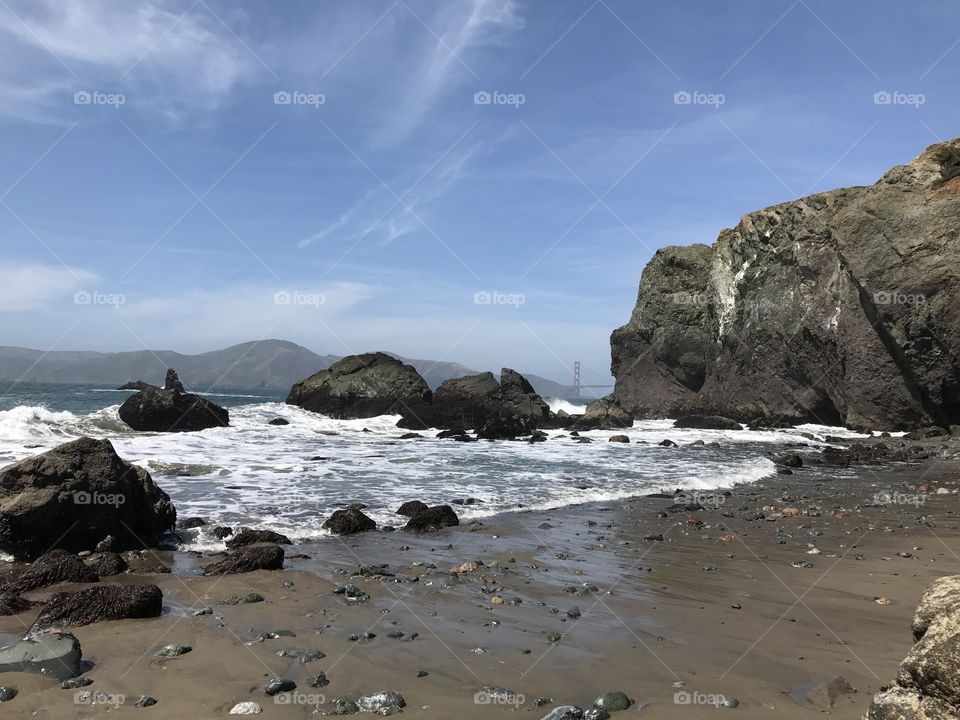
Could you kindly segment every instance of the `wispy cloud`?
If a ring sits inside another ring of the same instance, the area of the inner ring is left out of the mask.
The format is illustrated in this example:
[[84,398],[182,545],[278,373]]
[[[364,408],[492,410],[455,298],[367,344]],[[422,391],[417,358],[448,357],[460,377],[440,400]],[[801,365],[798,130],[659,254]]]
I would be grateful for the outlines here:
[[76,292],[97,281],[97,275],[83,269],[67,267],[55,267],[38,264],[20,264],[4,262],[0,266],[0,312],[13,313],[41,308],[57,301],[72,300],[71,295]]

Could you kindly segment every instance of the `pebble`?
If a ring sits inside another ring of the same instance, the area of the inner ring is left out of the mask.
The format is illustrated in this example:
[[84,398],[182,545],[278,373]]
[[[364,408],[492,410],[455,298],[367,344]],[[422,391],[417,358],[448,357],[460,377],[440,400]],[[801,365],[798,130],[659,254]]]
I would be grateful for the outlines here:
[[568,706],[560,706],[554,709],[541,720],[583,720],[584,716],[584,711],[581,707],[566,705]]
[[177,657],[188,653],[192,651],[192,647],[188,645],[183,645],[171,644],[160,648],[154,652],[154,657]]
[[360,708],[350,698],[336,698],[333,702],[333,709],[328,713],[331,715],[348,715],[360,712]]
[[67,679],[61,683],[61,689],[78,689],[93,684],[93,680],[85,677],[77,677],[73,678]]
[[791,563],[792,567],[800,569],[808,569],[814,567],[813,563],[807,561],[801,560],[796,560]]
[[228,713],[232,715],[245,715],[258,714],[262,713],[263,709],[258,703],[249,701],[245,702],[241,702],[235,705]]
[[205,607],[197,610],[192,615],[196,617],[199,616],[212,615],[214,610],[210,607]]
[[300,663],[305,664],[318,660],[322,659],[326,657],[326,653],[322,651],[316,650],[318,651],[313,651],[303,654],[300,658]]
[[289,679],[276,677],[270,680],[265,684],[265,693],[269,696],[274,696],[280,693],[295,690],[297,686],[295,682]]
[[385,710],[389,710],[394,707],[398,708],[402,708],[406,706],[406,701],[400,693],[395,691],[380,691],[369,695],[361,696],[357,701],[357,705],[361,711],[383,714]]
[[0,703],[7,702],[12,700],[16,697],[18,693],[16,689],[11,687],[4,686],[0,686]]
[[140,696],[136,702],[135,705],[136,708],[141,709],[153,706],[159,702],[156,699],[150,696]]
[[308,686],[315,688],[319,688],[324,687],[330,684],[330,682],[327,678],[324,672],[321,672],[316,675],[308,679]]
[[628,697],[625,693],[617,691],[605,693],[596,698],[593,703],[593,708],[614,712],[626,710],[633,704],[633,700]]
[[581,610],[576,606],[572,606],[566,613],[568,617],[572,619],[576,619],[581,617]]

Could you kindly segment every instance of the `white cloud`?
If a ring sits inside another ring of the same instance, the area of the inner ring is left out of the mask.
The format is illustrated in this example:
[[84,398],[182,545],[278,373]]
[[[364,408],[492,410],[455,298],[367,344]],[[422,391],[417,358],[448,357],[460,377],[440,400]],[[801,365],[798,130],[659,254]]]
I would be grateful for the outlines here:
[[12,313],[38,309],[56,301],[70,298],[74,292],[85,289],[99,278],[94,274],[81,269],[63,266],[51,267],[38,264],[14,264],[4,263],[0,268],[0,313]]

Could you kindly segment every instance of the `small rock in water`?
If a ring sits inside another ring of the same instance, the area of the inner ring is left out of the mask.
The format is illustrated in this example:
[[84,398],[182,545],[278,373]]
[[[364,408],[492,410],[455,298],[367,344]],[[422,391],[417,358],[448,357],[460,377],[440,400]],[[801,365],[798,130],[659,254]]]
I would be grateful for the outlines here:
[[61,684],[61,689],[77,689],[91,685],[94,681],[92,679],[84,677],[77,677],[64,680]]
[[183,645],[171,644],[160,648],[154,652],[154,657],[177,657],[188,653],[192,651],[192,647],[188,645]]
[[326,657],[326,653],[318,650],[305,653],[300,657],[300,663],[305,664],[318,660],[322,659]]
[[16,697],[18,693],[16,689],[11,687],[4,686],[0,686],[0,703],[7,702],[12,700]]
[[792,567],[800,569],[808,569],[814,567],[813,563],[807,561],[801,560],[796,560],[791,563]]
[[596,698],[593,704],[593,708],[615,712],[628,709],[634,702],[624,692],[615,691],[605,693]]
[[573,606],[566,613],[569,618],[574,619],[581,617],[581,611],[577,606]]
[[426,671],[420,670],[417,674],[417,678],[421,678],[426,677],[430,674]]
[[235,705],[228,713],[232,715],[243,715],[260,714],[263,710],[261,706],[257,703],[248,701],[249,702],[241,702]]
[[533,702],[534,707],[542,707],[553,703],[553,699],[548,697],[537,697]]
[[269,696],[274,696],[283,692],[288,692],[296,689],[296,683],[292,680],[280,677],[269,680],[265,685],[265,693]]
[[333,701],[333,708],[329,711],[328,715],[348,715],[360,712],[358,705],[348,698],[338,698]]
[[330,682],[323,671],[318,674],[308,679],[308,686],[315,688],[319,688],[324,687],[330,684]]
[[583,715],[584,720],[610,720],[611,716],[606,710],[597,708],[592,708],[585,711],[584,716]]
[[362,696],[357,700],[357,705],[363,712],[372,712],[382,714],[392,708],[402,708],[406,706],[406,701],[400,693],[395,691],[380,691],[369,695]]
[[583,720],[584,716],[584,712],[582,708],[575,706],[560,706],[554,709],[541,720]]
[[196,610],[193,614],[195,617],[207,615],[212,615],[214,610],[210,607],[204,607]]
[[156,705],[158,701],[154,698],[150,696],[140,696],[136,702],[135,705],[136,708],[141,709],[149,707]]

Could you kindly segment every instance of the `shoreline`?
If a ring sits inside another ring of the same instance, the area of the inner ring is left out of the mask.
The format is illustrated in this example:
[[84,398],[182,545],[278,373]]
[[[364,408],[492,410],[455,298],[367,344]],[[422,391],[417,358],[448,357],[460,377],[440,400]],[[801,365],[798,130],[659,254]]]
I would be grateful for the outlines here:
[[[93,666],[90,690],[133,698],[149,693],[160,702],[154,712],[181,712],[192,717],[224,717],[237,702],[259,702],[265,717],[309,717],[321,694],[325,701],[388,689],[402,692],[411,718],[484,717],[510,712],[539,720],[560,703],[586,706],[601,692],[622,690],[644,707],[643,718],[697,718],[716,711],[792,718],[827,709],[830,693],[818,682],[841,674],[859,692],[835,696],[834,716],[861,718],[872,694],[890,681],[911,644],[910,618],[924,588],[938,576],[960,572],[957,555],[958,463],[858,466],[825,478],[814,467],[732,488],[730,497],[703,492],[700,511],[666,512],[673,500],[647,497],[498,515],[426,536],[380,532],[291,546],[284,570],[214,578],[195,576],[201,562],[196,553],[156,553],[180,574],[104,577],[100,583],[157,583],[165,593],[162,618],[101,623],[73,630]],[[5,675],[0,684],[16,683],[22,693],[3,709],[12,716],[75,717],[105,709],[75,706],[72,694],[43,678]],[[264,694],[263,684],[272,674],[295,680],[298,690],[279,703]],[[928,482],[949,492],[927,495],[920,504],[875,505],[874,496],[885,493],[899,502]],[[503,687],[525,697],[520,706],[475,696],[485,686]],[[191,644],[194,651],[179,658],[156,659],[149,652],[168,643]],[[333,589],[353,582],[372,597],[367,603],[349,604]],[[0,632],[16,635],[37,610],[0,620]],[[305,665],[277,651],[322,650],[326,657]],[[266,601],[247,605],[219,605],[218,600],[257,591]],[[736,697],[737,709],[675,702],[685,697],[692,701]],[[385,565],[395,577],[352,576],[360,566]],[[450,569],[476,559],[485,563],[472,572],[451,576]],[[323,670],[331,685],[312,689],[306,680]],[[258,633],[288,630],[296,635],[257,642]],[[776,518],[772,508],[797,507],[801,515]],[[215,614],[193,617],[190,609],[210,605]],[[122,716],[141,711],[123,703],[114,710]],[[36,600],[72,585],[27,594]],[[555,705],[533,706],[537,697],[552,697]],[[917,523],[917,517],[933,518],[933,528]],[[812,568],[794,568],[794,561],[811,562]],[[797,702],[809,693],[813,707]],[[822,552],[809,556],[810,542]],[[566,616],[576,605],[580,617]]]

